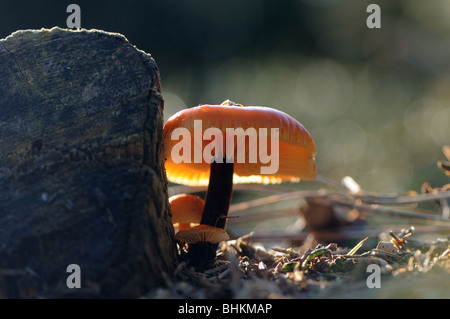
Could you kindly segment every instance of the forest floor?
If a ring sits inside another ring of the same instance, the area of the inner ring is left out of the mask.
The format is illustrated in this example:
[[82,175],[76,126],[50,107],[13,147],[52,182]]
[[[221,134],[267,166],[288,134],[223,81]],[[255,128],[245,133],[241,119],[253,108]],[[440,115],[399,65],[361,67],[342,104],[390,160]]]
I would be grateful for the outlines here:
[[[364,193],[350,177],[341,185],[334,184],[334,190],[300,191],[290,191],[284,188],[270,188],[270,196],[248,201],[231,206],[229,216],[239,212],[241,222],[256,220],[260,221],[269,218],[269,226],[275,225],[273,216],[300,212],[304,228],[292,236],[282,231],[278,235],[256,236],[252,230],[244,234],[231,236],[233,240],[222,242],[218,247],[216,261],[202,269],[195,269],[189,265],[188,246],[179,243],[179,263],[171,280],[166,288],[161,288],[148,294],[148,298],[206,299],[219,298],[255,299],[326,298],[450,298],[450,184],[432,189],[427,182],[423,183],[421,194],[413,193],[390,196]],[[303,206],[294,208],[283,208],[276,212],[272,209],[265,213],[259,210],[255,213],[248,213],[249,209],[283,201],[291,198],[303,200]],[[450,146],[444,146],[443,151],[448,160],[436,163],[450,177]],[[431,211],[418,206],[431,202],[439,211]],[[384,215],[383,223],[370,223]],[[176,193],[190,190],[176,189]],[[392,222],[401,219],[400,225]],[[276,244],[283,242],[289,245]]]
[[415,239],[411,228],[393,236],[392,241],[380,242],[376,247],[361,253],[359,246],[364,244],[364,240],[351,249],[338,247],[334,242],[325,246],[320,244],[303,252],[301,248],[273,248],[268,251],[244,238],[229,241],[222,244],[218,250],[218,257],[214,264],[202,271],[197,271],[182,260],[175,273],[175,277],[168,287],[152,293],[151,298],[192,298],[196,299],[223,298],[251,299],[284,298],[437,298],[450,298],[450,238],[441,238],[434,241],[424,241]]

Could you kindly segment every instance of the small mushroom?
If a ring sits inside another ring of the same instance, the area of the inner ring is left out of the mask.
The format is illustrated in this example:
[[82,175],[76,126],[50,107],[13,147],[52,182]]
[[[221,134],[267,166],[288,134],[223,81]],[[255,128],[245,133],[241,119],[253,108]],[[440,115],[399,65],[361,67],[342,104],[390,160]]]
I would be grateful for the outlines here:
[[191,228],[179,231],[175,236],[175,239],[185,242],[189,244],[203,243],[207,243],[216,244],[222,241],[228,240],[230,238],[226,231],[223,229],[206,225],[199,225]]
[[169,197],[169,203],[171,207],[172,215],[172,222],[174,226],[178,226],[179,231],[187,229],[191,227],[191,224],[199,224],[201,220],[203,212],[204,206],[204,200],[199,197],[195,195],[187,194],[180,194]]

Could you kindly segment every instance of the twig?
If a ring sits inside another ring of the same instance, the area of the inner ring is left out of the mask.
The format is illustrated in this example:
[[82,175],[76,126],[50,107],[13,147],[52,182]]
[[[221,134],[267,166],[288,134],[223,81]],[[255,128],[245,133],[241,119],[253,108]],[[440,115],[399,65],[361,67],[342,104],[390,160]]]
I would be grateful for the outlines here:
[[[231,205],[229,211],[230,215],[252,208],[271,204],[286,200],[317,197],[324,196],[328,196],[331,201],[341,205],[359,209],[371,213],[378,213],[405,218],[431,221],[439,223],[450,223],[450,209],[446,201],[450,196],[450,191],[440,192],[436,194],[423,194],[403,196],[390,196],[359,193],[355,194],[351,193],[346,187],[335,181],[319,175],[315,180],[345,191],[343,192],[333,192],[328,190],[322,189],[311,191],[300,191],[285,187],[250,184],[239,184],[235,185],[235,189],[241,190],[260,191],[269,191],[276,194],[244,202]],[[398,205],[424,202],[426,201],[440,201],[443,213],[442,216],[435,215],[435,212],[426,211],[414,212],[379,206],[377,205]],[[174,186],[169,189],[169,194],[188,193],[203,191],[207,187]],[[251,215],[246,217],[251,220],[256,217]],[[260,218],[266,218],[269,216],[260,216]],[[358,200],[364,203],[359,205]],[[375,204],[378,206],[368,205],[370,204]]]
[[[277,194],[282,194],[287,192],[291,192],[295,190],[295,188],[277,185],[272,185],[250,184],[235,184],[233,186],[234,190],[243,191],[259,192]],[[185,193],[190,193],[203,192],[207,190],[207,186],[192,186],[179,185],[175,186],[168,187],[169,196]]]
[[396,196],[365,195],[355,195],[356,198],[368,204],[393,205],[410,204],[422,202],[438,200],[445,199],[450,199],[450,191],[446,191],[444,192],[440,192],[436,194],[420,194],[416,195]]
[[444,223],[450,226],[450,220],[438,215],[433,215],[434,212],[420,210],[420,212],[414,212],[404,211],[387,207],[367,205],[361,204],[351,204],[340,202],[338,203],[340,204],[354,208],[355,208],[361,211],[365,211],[371,213],[377,213],[404,218],[431,221],[439,223]]
[[[298,207],[294,208],[290,208],[277,210],[275,214],[273,210],[265,211],[247,212],[239,215],[239,219],[232,219],[228,220],[228,225],[240,224],[266,220],[277,218],[289,217],[293,217],[295,216],[300,217],[300,213]],[[239,211],[233,211],[233,215],[237,213]]]
[[[388,229],[392,229],[395,231],[410,227],[410,225],[402,224],[404,225],[383,225],[379,227],[371,227],[367,226],[363,227],[343,227],[335,231],[326,230],[314,231],[314,234],[320,237],[324,241],[329,241],[329,242],[346,240],[364,237],[377,237]],[[275,242],[280,241],[303,242],[310,233],[307,231],[303,231],[296,234],[287,234],[282,232],[272,233],[256,233],[247,239],[247,241],[252,241],[256,242],[263,241],[271,241]],[[450,232],[450,228],[448,226],[438,225],[419,225],[415,227],[414,233],[417,234],[419,233]]]
[[349,192],[349,189],[340,183],[334,180],[321,175],[318,175],[315,180],[316,181],[327,185],[345,192]]
[[286,193],[268,196],[253,200],[231,205],[230,207],[229,214],[245,210],[256,207],[274,203],[286,200],[313,197],[325,196],[330,193],[325,190],[319,190],[315,191],[293,191]]

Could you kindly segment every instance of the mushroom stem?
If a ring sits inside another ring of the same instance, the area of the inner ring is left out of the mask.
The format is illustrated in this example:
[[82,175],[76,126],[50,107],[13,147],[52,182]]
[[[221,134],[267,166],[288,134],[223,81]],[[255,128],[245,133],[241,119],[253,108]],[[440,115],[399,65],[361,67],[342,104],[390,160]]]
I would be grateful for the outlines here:
[[201,242],[193,244],[189,244],[189,253],[188,251],[189,259],[189,265],[192,266],[198,270],[203,270],[213,263],[216,257],[216,253],[218,245],[219,244],[215,244],[207,242]]
[[210,165],[210,178],[205,200],[205,204],[201,222],[203,224],[224,229],[225,227],[233,190],[233,183],[234,163],[226,163],[225,158],[223,163],[212,162]]
[[[234,163],[226,163],[225,158],[223,163],[212,162],[210,165],[210,178],[205,200],[205,204],[202,217],[201,224],[215,227],[225,229],[226,222],[232,195],[233,185]],[[189,246],[189,250],[190,262],[194,267],[202,269],[212,262],[216,256],[217,244],[207,242],[205,243],[197,243]]]

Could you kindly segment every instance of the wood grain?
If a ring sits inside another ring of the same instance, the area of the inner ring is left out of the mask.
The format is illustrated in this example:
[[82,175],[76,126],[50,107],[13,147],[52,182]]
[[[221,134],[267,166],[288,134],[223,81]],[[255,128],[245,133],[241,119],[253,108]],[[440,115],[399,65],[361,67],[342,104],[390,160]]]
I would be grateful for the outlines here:
[[[154,288],[165,284],[176,262],[176,254],[167,196],[167,184],[163,164],[161,139],[163,123],[163,106],[158,67],[150,55],[133,47],[123,35],[94,30],[73,31],[57,28],[19,31],[0,41],[0,166],[0,296],[13,298],[89,296],[106,297],[136,297]],[[66,266],[77,263],[81,269],[81,288],[68,289]]]

